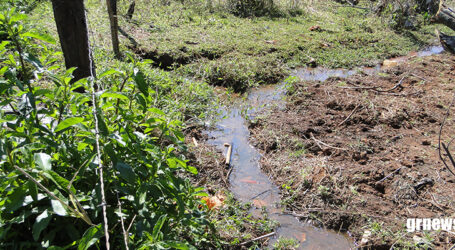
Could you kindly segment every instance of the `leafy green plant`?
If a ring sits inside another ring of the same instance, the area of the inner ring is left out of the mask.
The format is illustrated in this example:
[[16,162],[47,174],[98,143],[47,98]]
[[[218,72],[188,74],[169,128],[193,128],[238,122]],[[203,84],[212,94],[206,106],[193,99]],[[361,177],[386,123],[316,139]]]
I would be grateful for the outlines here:
[[[138,62],[131,56],[129,66],[122,70],[110,69],[101,73],[97,79],[83,79],[71,85],[72,69],[62,72],[56,58],[58,54],[47,48],[46,43],[53,43],[53,38],[29,30],[25,24],[27,16],[12,9],[0,15],[0,28],[9,38],[0,44],[0,140],[0,247],[10,249],[33,248],[70,248],[87,249],[94,244],[101,248],[100,238],[105,237],[102,210],[106,208],[106,219],[111,245],[143,249],[156,248],[186,249],[216,244],[213,234],[213,228],[201,203],[197,197],[206,195],[201,188],[194,188],[188,180],[181,177],[186,173],[197,174],[197,170],[187,164],[183,154],[186,150],[181,130],[183,121],[172,119],[157,106],[156,96],[164,92],[155,85],[153,77],[141,70],[148,62]],[[81,86],[88,90],[96,83],[101,88],[94,93],[79,93],[72,91]],[[101,187],[104,183],[105,200]],[[105,180],[100,181],[100,173]]]

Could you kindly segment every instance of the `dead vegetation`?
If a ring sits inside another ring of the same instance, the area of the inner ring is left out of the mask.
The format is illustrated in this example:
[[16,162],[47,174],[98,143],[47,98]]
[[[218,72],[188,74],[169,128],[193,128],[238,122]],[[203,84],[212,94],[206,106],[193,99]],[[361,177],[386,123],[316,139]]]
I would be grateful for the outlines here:
[[[270,116],[252,123],[250,127],[255,144],[263,152],[262,167],[282,189],[288,211],[323,227],[352,233],[357,242],[375,248],[396,246],[413,247],[423,243],[413,239],[414,234],[406,234],[406,218],[418,217],[422,218],[451,217],[455,211],[455,177],[449,173],[440,161],[437,153],[439,128],[446,114],[448,106],[452,99],[455,58],[447,54],[414,61],[385,71],[375,76],[355,76],[345,80],[333,79],[323,82],[305,82],[296,84],[290,88],[289,103],[284,111],[274,110]],[[447,232],[433,232],[428,246],[435,248],[447,248],[455,243],[455,238]],[[447,119],[445,129],[446,135],[454,135],[454,119]],[[366,232],[369,236],[362,237]]]

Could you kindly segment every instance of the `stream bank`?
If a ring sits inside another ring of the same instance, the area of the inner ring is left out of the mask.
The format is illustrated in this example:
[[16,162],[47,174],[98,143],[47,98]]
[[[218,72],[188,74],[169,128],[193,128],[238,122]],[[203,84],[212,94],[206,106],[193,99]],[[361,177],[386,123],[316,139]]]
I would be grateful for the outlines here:
[[[283,108],[268,108],[266,116],[259,117],[249,124],[253,144],[263,156],[260,160],[260,166],[280,188],[282,200],[287,210],[303,220],[310,220],[313,225],[351,233],[354,245],[377,249],[388,249],[392,247],[425,248],[446,249],[455,243],[455,238],[447,232],[424,232],[408,233],[405,226],[407,218],[429,218],[450,217],[455,211],[455,179],[443,166],[438,157],[437,149],[439,127],[444,118],[453,95],[455,58],[447,54],[420,58],[415,56],[410,60],[405,60],[397,66],[381,70],[376,74],[361,73],[344,79],[339,76],[322,82],[311,79],[301,80],[289,86],[288,101]],[[443,140],[449,140],[455,133],[453,120],[449,118],[442,135]]]
[[[230,107],[220,109],[223,119],[216,123],[216,128],[207,132],[209,139],[209,143],[223,150],[223,144],[230,143],[234,148],[231,166],[233,170],[229,179],[230,189],[239,201],[253,203],[252,215],[258,215],[266,211],[270,218],[279,222],[275,237],[268,244],[272,247],[280,237],[291,238],[298,242],[297,246],[301,248],[340,249],[348,249],[359,245],[359,232],[355,231],[351,234],[352,219],[345,219],[354,216],[369,216],[358,213],[345,213],[338,207],[328,207],[322,206],[308,207],[310,212],[300,213],[295,204],[297,197],[304,196],[312,197],[310,204],[314,204],[315,196],[330,203],[332,199],[336,205],[347,203],[332,196],[330,187],[323,185],[326,179],[331,180],[337,175],[340,168],[329,167],[329,157],[337,150],[348,151],[341,147],[329,145],[315,138],[321,133],[311,129],[301,132],[299,126],[315,119],[323,109],[307,115],[299,116],[295,114],[289,117],[287,112],[292,112],[293,103],[283,102],[284,84],[277,86],[263,86],[250,91],[245,101],[239,100]],[[403,66],[393,68],[398,64],[407,64],[408,60],[436,54],[443,50],[439,47],[432,47],[417,53],[412,53],[406,57],[390,59],[392,67],[383,66],[358,68],[353,70],[329,70],[322,68],[297,70],[294,75],[302,81],[309,81],[315,84],[316,89],[323,85],[331,83],[336,79],[362,77],[377,77],[392,73],[399,75],[395,70]],[[338,214],[338,223],[327,224],[316,215],[327,213]],[[307,155],[306,151],[316,146],[312,144],[308,145],[295,138],[289,141],[296,130],[300,139],[313,140],[320,150]],[[302,102],[309,101],[301,110],[311,110],[308,105],[314,100],[303,90]],[[321,179],[315,183],[306,179],[314,170]],[[300,91],[300,84],[288,84],[288,91],[293,92]],[[349,192],[358,195],[357,186],[347,185]],[[348,105],[348,109],[354,114],[361,105]],[[251,129],[256,148],[251,146],[249,140]],[[336,104],[324,104],[331,109],[338,110]],[[351,243],[345,235],[336,232],[342,232],[353,236]],[[380,86],[370,86],[365,89],[382,90]],[[325,118],[317,121],[321,124],[333,120]],[[339,124],[346,126],[352,122],[346,119]],[[270,128],[268,121],[273,121],[277,127]],[[363,158],[369,151],[362,151],[358,153]],[[282,130],[290,125],[293,132]],[[292,117],[298,117],[298,123],[292,122]],[[245,116],[252,120],[248,127]],[[300,166],[302,159],[308,166]],[[306,218],[305,223],[301,223],[298,219]],[[316,100],[323,100],[328,98],[320,96]],[[268,112],[272,112],[265,119],[263,115]],[[404,79],[393,90],[401,86]],[[297,178],[303,180],[296,185]],[[310,162],[305,161],[307,157],[311,158]],[[346,85],[345,81],[337,84]],[[261,168],[269,175],[262,173]],[[356,154],[353,159],[359,158]],[[328,133],[334,132],[329,129]],[[366,105],[360,108],[365,109]]]

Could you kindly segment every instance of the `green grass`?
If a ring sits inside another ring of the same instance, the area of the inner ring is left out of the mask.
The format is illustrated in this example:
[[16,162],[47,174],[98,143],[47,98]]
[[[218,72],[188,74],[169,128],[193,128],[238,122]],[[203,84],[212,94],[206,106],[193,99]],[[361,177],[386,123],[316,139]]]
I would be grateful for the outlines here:
[[[289,69],[308,65],[314,59],[317,65],[333,68],[342,67],[350,68],[361,65],[373,65],[385,58],[404,55],[434,41],[434,26],[423,26],[419,31],[394,31],[381,19],[374,15],[361,10],[350,8],[333,8],[332,3],[318,4],[311,9],[305,9],[304,14],[293,17],[279,18],[240,18],[224,12],[211,13],[196,7],[192,8],[173,2],[168,6],[156,4],[145,6],[139,1],[138,5],[144,7],[135,19],[137,24],[123,23],[124,27],[134,37],[145,50],[154,51],[159,55],[167,55],[173,58],[175,62],[183,62],[184,66],[176,65],[178,72],[205,79],[212,84],[232,87],[237,90],[260,83],[276,83],[289,73]],[[309,31],[310,27],[320,25],[321,31]]]
[[[120,27],[137,41],[142,52],[147,52],[145,56],[156,61],[155,66],[174,70],[178,74],[205,80],[211,84],[231,87],[237,91],[262,83],[277,83],[290,73],[291,68],[306,66],[314,61],[317,65],[333,68],[343,67],[348,68],[363,65],[374,65],[386,58],[403,55],[435,41],[434,25],[423,25],[416,31],[405,30],[398,32],[390,28],[386,20],[364,10],[349,8],[336,8],[332,2],[317,3],[308,8],[303,0],[302,14],[278,18],[263,17],[255,18],[242,18],[234,16],[218,5],[210,7],[205,1],[197,0],[185,1],[185,5],[178,1],[138,0],[132,22],[127,21],[120,15]],[[102,57],[112,57],[110,45],[109,26],[104,1],[88,0],[87,4],[92,40],[96,54]],[[52,23],[52,14],[50,4],[44,4],[35,13],[35,18],[38,24]],[[119,13],[125,13],[129,2],[119,2]],[[129,40],[121,35],[123,50],[132,45]],[[310,26],[320,26],[320,31],[310,31]],[[56,37],[55,28],[50,27]]]

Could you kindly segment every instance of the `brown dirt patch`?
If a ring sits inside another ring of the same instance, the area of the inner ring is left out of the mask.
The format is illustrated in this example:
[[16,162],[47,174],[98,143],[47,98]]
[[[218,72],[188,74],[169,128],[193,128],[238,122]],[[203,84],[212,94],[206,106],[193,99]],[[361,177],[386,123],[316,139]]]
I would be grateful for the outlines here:
[[[373,76],[358,75],[347,79],[331,79],[323,83],[313,82],[301,82],[291,88],[288,105],[285,110],[275,110],[268,116],[253,122],[250,126],[254,143],[263,154],[262,167],[283,190],[283,196],[288,210],[325,227],[350,232],[358,243],[365,231],[373,232],[365,246],[375,248],[396,246],[415,247],[414,236],[424,237],[422,233],[407,233],[405,228],[406,218],[428,218],[451,217],[455,211],[455,178],[443,166],[438,156],[438,132],[454,93],[455,56],[445,55],[417,59]],[[455,237],[445,232],[431,232],[432,246],[436,248],[447,248],[455,243]],[[449,119],[444,134],[446,140],[455,134],[455,122]]]
[[[198,127],[188,129],[185,132],[186,136],[185,140],[187,145],[189,145],[189,152],[187,156],[189,161],[188,164],[197,168],[198,170],[198,175],[190,177],[194,185],[204,187],[209,194],[213,195],[217,192],[226,189],[228,186],[227,177],[229,169],[224,165],[225,157],[222,152],[218,151],[215,146],[209,145],[207,142],[208,136],[202,132],[203,128]],[[197,145],[194,145],[196,141]]]

